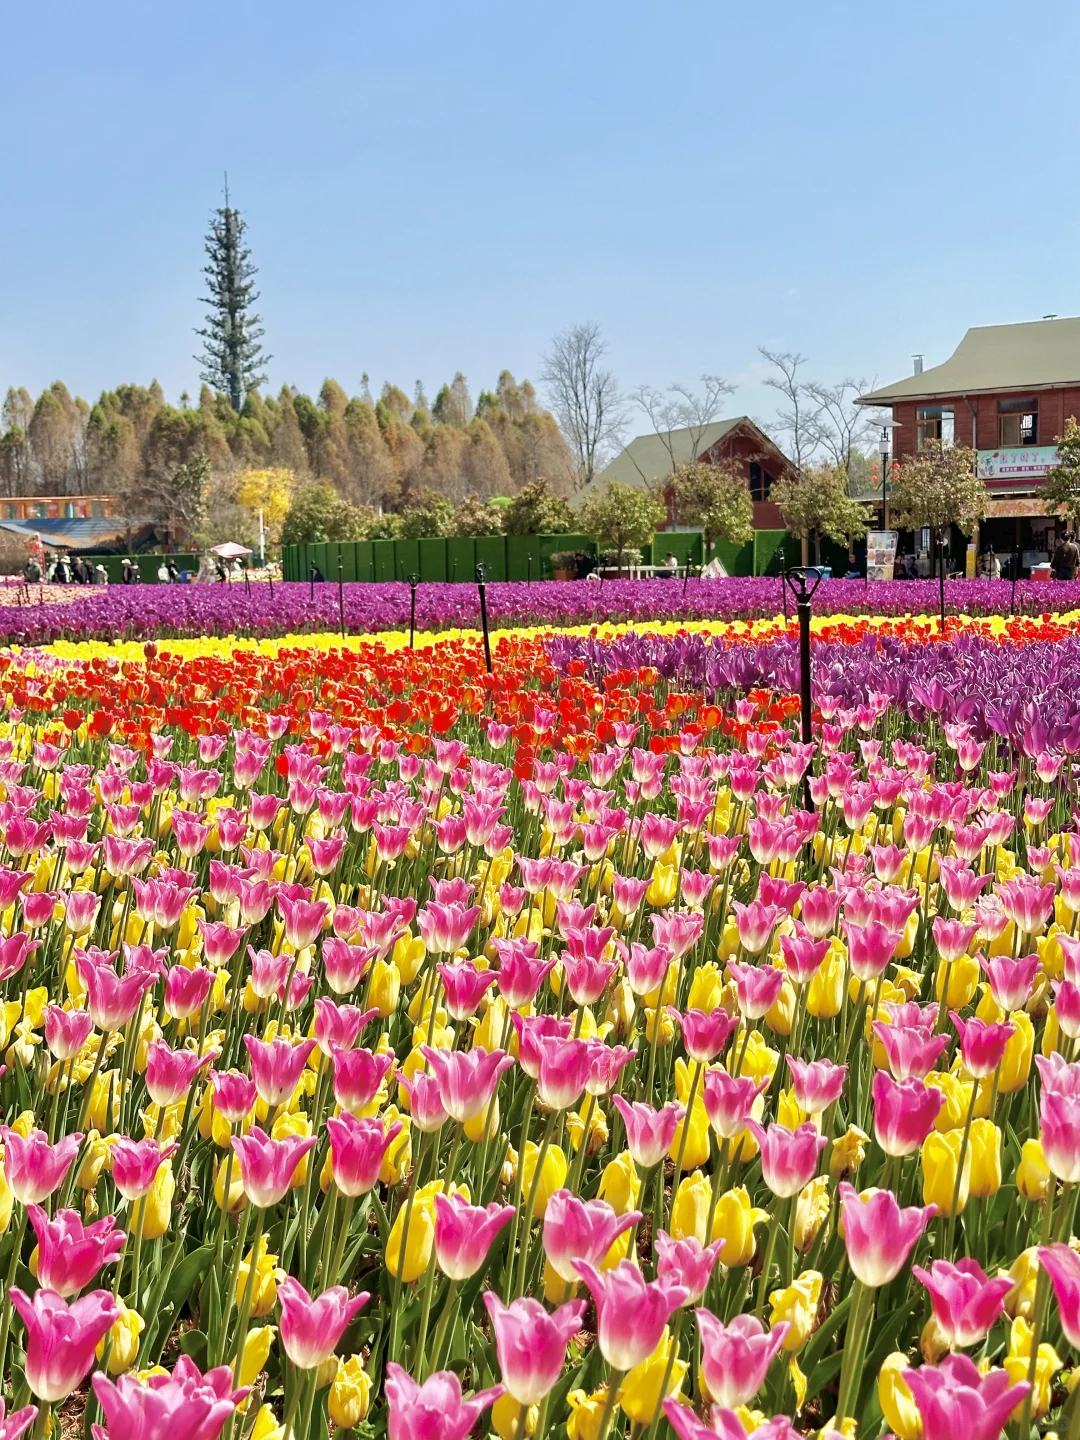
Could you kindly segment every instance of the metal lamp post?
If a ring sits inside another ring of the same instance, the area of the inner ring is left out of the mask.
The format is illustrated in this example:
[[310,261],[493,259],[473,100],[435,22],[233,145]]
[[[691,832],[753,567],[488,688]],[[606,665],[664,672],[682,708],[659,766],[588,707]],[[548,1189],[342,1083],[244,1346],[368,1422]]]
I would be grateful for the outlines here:
[[[821,568],[800,566],[784,571],[783,585],[790,588],[795,599],[799,626],[799,651],[801,738],[803,745],[812,742],[811,634],[812,599],[822,579]],[[813,810],[807,771],[803,784],[805,810]]]
[[888,480],[889,460],[892,449],[891,431],[899,427],[899,423],[891,419],[881,421],[881,434],[878,444],[879,461],[881,468],[882,502],[882,530],[887,531],[889,527],[888,522]]

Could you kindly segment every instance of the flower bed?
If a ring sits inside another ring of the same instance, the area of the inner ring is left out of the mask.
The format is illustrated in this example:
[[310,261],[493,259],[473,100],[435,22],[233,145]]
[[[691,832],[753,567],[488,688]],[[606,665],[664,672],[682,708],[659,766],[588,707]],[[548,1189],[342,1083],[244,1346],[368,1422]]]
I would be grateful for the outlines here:
[[930,624],[842,621],[816,645],[814,742],[798,744],[791,637],[778,626],[700,636],[502,635],[488,675],[478,637],[459,635],[410,651],[400,638],[126,646],[0,652],[0,979],[3,983],[0,1377],[9,1405],[2,1438],[98,1425],[95,1435],[303,1440],[343,1429],[400,1440],[461,1440],[470,1432],[593,1440],[676,1432],[680,1440],[892,1432],[904,1440],[1074,1425],[1068,1370],[1080,1345],[1080,1257],[1070,1245],[1080,1170],[1080,844],[1075,833],[1079,637],[1059,621],[973,624],[941,641]]
[[[218,635],[269,636],[340,629],[338,585],[274,584],[228,585],[70,587],[66,601],[52,588],[48,603],[0,607],[0,638],[11,644],[47,644],[62,639],[102,639]],[[782,611],[782,593],[779,579],[759,578],[684,582],[662,580],[583,582],[492,583],[486,588],[491,627],[558,626],[599,623],[772,618]],[[951,614],[988,615],[1049,610],[1062,613],[1080,607],[1080,583],[1028,583],[974,580],[947,582],[947,607]],[[937,582],[923,581],[889,583],[834,580],[822,584],[813,600],[816,614],[897,616],[936,613],[940,605]],[[342,587],[345,628],[350,633],[369,634],[409,628],[410,592],[406,584],[347,584]],[[416,625],[421,632],[480,627],[479,597],[474,585],[419,585],[416,596]],[[37,587],[29,591],[36,603]]]

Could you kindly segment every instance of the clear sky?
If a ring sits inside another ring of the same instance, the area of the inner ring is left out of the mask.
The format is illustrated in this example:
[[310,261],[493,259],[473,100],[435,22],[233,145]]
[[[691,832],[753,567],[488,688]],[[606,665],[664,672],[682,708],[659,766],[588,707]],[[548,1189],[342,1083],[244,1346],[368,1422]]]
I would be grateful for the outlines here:
[[1076,87],[1080,10],[1073,0],[1045,0],[1029,12],[1003,0],[908,0],[902,7],[801,0],[548,0],[540,6],[325,1],[321,4],[62,0],[6,8],[3,33],[0,380],[37,390],[57,377],[91,400],[104,387],[158,377],[170,399],[199,387],[195,351],[203,235],[227,170],[259,267],[271,380],[314,391],[328,374],[355,393],[363,375],[434,389],[460,367],[475,394],[505,368],[534,377],[551,333],[585,318],[601,324],[624,387],[722,373],[741,385],[728,410],[767,416],[774,400],[760,385],[759,343],[805,352],[811,375],[830,383],[849,373],[885,382],[909,372],[913,351],[941,361],[970,325],[1080,312],[1080,200]]

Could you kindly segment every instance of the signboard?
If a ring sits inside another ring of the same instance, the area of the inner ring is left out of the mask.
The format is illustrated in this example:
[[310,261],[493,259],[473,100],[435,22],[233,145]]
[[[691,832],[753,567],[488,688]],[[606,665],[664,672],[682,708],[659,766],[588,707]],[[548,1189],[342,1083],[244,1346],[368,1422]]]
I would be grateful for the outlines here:
[[867,580],[892,580],[894,576],[894,565],[897,547],[898,531],[870,531],[867,537]]
[[1037,497],[1027,496],[992,499],[987,504],[985,519],[995,518],[1042,517],[1046,515],[1046,501]]
[[978,475],[989,485],[1014,483],[1026,479],[1036,481],[1044,479],[1047,471],[1059,463],[1057,446],[1031,446],[996,450],[979,450],[977,463]]

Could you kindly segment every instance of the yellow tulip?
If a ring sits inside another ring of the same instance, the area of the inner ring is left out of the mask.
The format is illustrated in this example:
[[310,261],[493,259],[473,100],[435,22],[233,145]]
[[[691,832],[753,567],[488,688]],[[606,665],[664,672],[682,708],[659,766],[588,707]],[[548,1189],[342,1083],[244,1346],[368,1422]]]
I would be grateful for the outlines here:
[[666,866],[658,859],[654,864],[651,880],[646,893],[646,899],[650,906],[661,908],[672,905],[675,897],[678,877],[676,865]]
[[857,1126],[850,1125],[847,1130],[835,1143],[831,1154],[829,1168],[831,1177],[838,1180],[851,1176],[861,1165],[865,1157],[865,1148],[871,1138]]
[[[730,1073],[744,1075],[759,1083],[763,1078],[771,1083],[780,1059],[779,1052],[769,1046],[759,1031],[751,1031],[743,1054],[742,1040],[730,1047],[727,1067]],[[738,1070],[734,1069],[738,1063]]]
[[1050,1173],[1040,1139],[1031,1136],[1022,1143],[1021,1154],[1016,1173],[1016,1185],[1018,1191],[1024,1199],[1040,1204],[1046,1197],[1050,1183]]
[[76,1178],[76,1184],[79,1188],[89,1191],[96,1187],[99,1177],[110,1161],[110,1151],[107,1141],[95,1130],[91,1130],[84,1141],[82,1159]]
[[827,1177],[822,1175],[817,1177],[807,1185],[799,1195],[796,1208],[795,1243],[798,1250],[804,1254],[810,1250],[830,1212],[831,1199]]
[[138,1355],[139,1337],[144,1327],[144,1319],[133,1309],[128,1308],[124,1302],[117,1297],[120,1314],[102,1340],[98,1342],[95,1354],[102,1361],[108,1349],[107,1371],[114,1376],[118,1376],[130,1369]]
[[[404,1204],[399,1208],[388,1238],[385,1257],[386,1267],[390,1274],[406,1283],[414,1281],[426,1272],[432,1254],[434,1238],[435,1193],[442,1190],[442,1181],[434,1181],[416,1190],[411,1210]],[[402,1258],[402,1244],[405,1237],[405,1214],[410,1217],[404,1258]]]
[[[606,1143],[609,1135],[608,1122],[597,1097],[585,1096],[577,1110],[567,1110],[566,1121],[572,1146],[575,1152],[580,1150],[584,1138],[587,1155],[596,1155]],[[588,1134],[586,1139],[585,1131],[586,1115],[588,1122]]]
[[719,1195],[713,1221],[712,1240],[724,1238],[725,1244],[720,1257],[727,1268],[746,1266],[753,1259],[755,1248],[754,1226],[768,1218],[767,1211],[752,1207],[746,1187],[740,1186]]
[[250,1329],[245,1340],[243,1355],[238,1383],[243,1386],[251,1386],[265,1367],[268,1359],[270,1348],[277,1331],[275,1326],[262,1326]]
[[[677,1344],[666,1326],[660,1341],[650,1356],[626,1374],[618,1393],[618,1403],[632,1424],[643,1426],[650,1423],[658,1412],[662,1399],[678,1393],[688,1370],[688,1362],[680,1359]],[[669,1361],[674,1353],[675,1357],[668,1374]],[[666,1376],[667,1386],[660,1390]]]
[[897,1440],[918,1440],[922,1430],[921,1417],[908,1387],[903,1378],[903,1371],[912,1367],[909,1357],[902,1352],[893,1352],[883,1362],[878,1375],[877,1392],[880,1406],[887,1424]]
[[524,1419],[524,1425],[521,1424],[521,1405],[506,1391],[495,1401],[491,1411],[491,1425],[500,1440],[530,1440],[535,1434],[539,1419],[539,1407],[535,1405],[528,1407]]
[[166,1160],[159,1166],[150,1190],[139,1208],[141,1233],[144,1240],[156,1240],[165,1235],[171,1224],[173,1201],[176,1185],[171,1158]]
[[[562,1148],[556,1144],[550,1144],[547,1150],[533,1200],[533,1219],[542,1219],[552,1194],[564,1185],[568,1172],[568,1163]],[[533,1193],[540,1147],[534,1141],[527,1141],[522,1162],[522,1195],[526,1204]]]
[[719,1006],[724,987],[724,978],[719,966],[712,962],[707,962],[698,966],[692,974],[686,1009],[700,1009],[710,1012]]
[[998,1084],[999,1093],[1010,1094],[1023,1089],[1027,1084],[1030,1073],[1034,1050],[1034,1030],[1031,1018],[1025,1011],[1013,1011],[1009,1017],[1015,1028],[1006,1045],[1002,1060]]
[[371,1379],[365,1369],[362,1355],[353,1354],[342,1361],[339,1365],[327,1399],[328,1414],[335,1425],[345,1428],[354,1428],[367,1418],[371,1389]]
[[[946,1133],[931,1132],[921,1147],[922,1187],[924,1204],[937,1204],[939,1216],[951,1217],[962,1136],[961,1132],[953,1130]],[[967,1202],[971,1173],[972,1150],[969,1144],[965,1153],[958,1196],[956,1214],[962,1213]]]
[[816,1327],[823,1277],[820,1273],[812,1270],[803,1272],[792,1284],[769,1295],[771,1310],[771,1321],[773,1325],[786,1321],[791,1327],[784,1339],[783,1348],[790,1353],[798,1351],[808,1340]]
[[409,1115],[395,1106],[389,1105],[380,1114],[385,1131],[400,1121],[402,1129],[395,1139],[390,1145],[384,1155],[379,1174],[380,1183],[390,1185],[396,1185],[410,1172],[412,1163],[412,1123]]
[[619,1216],[637,1208],[641,1193],[641,1180],[628,1150],[624,1150],[606,1164],[598,1190],[598,1197],[606,1201]]
[[[691,1112],[680,1121],[676,1127],[669,1151],[670,1158],[675,1161],[682,1149],[682,1166],[685,1171],[708,1163],[711,1151],[710,1128],[700,1082]],[[684,1105],[688,1102],[692,1079],[690,1069],[681,1057],[675,1062],[675,1086],[678,1099]],[[684,1130],[686,1134],[685,1145],[683,1141]]]
[[[256,1319],[271,1313],[277,1300],[277,1281],[281,1273],[277,1268],[278,1256],[268,1252],[268,1237],[264,1234],[259,1240],[257,1257],[254,1261],[254,1275],[250,1314]],[[236,1288],[236,1303],[238,1307],[243,1305],[253,1264],[253,1249],[238,1264]]]
[[588,1394],[582,1389],[571,1390],[567,1396],[570,1413],[567,1423],[568,1440],[599,1440],[601,1423],[607,1403],[607,1389],[603,1388]]
[[[1045,1342],[1038,1345],[1031,1408],[1031,1417],[1037,1420],[1047,1413],[1051,1405],[1053,1376],[1062,1368],[1062,1362],[1051,1345]],[[1018,1317],[1012,1321],[1008,1352],[1002,1363],[1013,1384],[1028,1380],[1032,1351],[1033,1327],[1026,1319]],[[1019,1421],[1025,1408],[1023,1400],[1012,1412],[1012,1418]]]
[[269,1405],[264,1404],[258,1411],[250,1440],[284,1440],[285,1431],[284,1426],[279,1424],[276,1416]]
[[773,1033],[783,1036],[789,1036],[792,1029],[796,999],[795,988],[786,973],[778,996],[764,1017],[765,1023]]
[[786,1090],[781,1090],[777,1101],[777,1122],[792,1130],[797,1128],[809,1118],[808,1114],[801,1109],[796,1098],[793,1087]]
[[815,973],[807,987],[806,1008],[810,1015],[819,1019],[832,1019],[839,1015],[843,1001],[844,978],[846,962],[846,950],[840,940],[833,940],[822,964]]
[[932,1071],[926,1078],[926,1084],[941,1091],[944,1101],[935,1122],[936,1131],[943,1133],[955,1131],[960,1129],[965,1125],[971,1097],[972,1082],[964,1083],[955,1073],[947,1071]]
[[950,1009],[961,1009],[969,1004],[975,993],[980,976],[980,967],[978,959],[966,954],[961,956],[950,965],[939,961],[935,978],[935,994],[938,1000],[942,1001],[947,971],[948,977],[948,989],[946,1003]]
[[388,1018],[396,1012],[399,1001],[402,978],[397,966],[391,961],[376,959],[372,966],[368,998],[369,1004],[377,1010],[379,1017]]
[[670,1227],[670,1232],[675,1239],[694,1237],[703,1245],[707,1243],[706,1228],[711,1198],[711,1188],[709,1180],[698,1170],[681,1178],[673,1203]]
[[1038,1248],[1033,1246],[1021,1252],[1007,1272],[1013,1283],[1013,1288],[1004,1296],[1004,1309],[1011,1318],[1030,1316],[1033,1312],[1037,1285],[1040,1269],[1038,1257]]
[[[273,1139],[278,1140],[294,1137],[309,1138],[312,1130],[311,1122],[305,1114],[299,1111],[283,1111],[276,1116],[270,1133]],[[305,1154],[297,1165],[289,1184],[289,1190],[301,1188],[306,1182],[309,1155]]]
[[936,1365],[950,1350],[950,1342],[936,1316],[932,1312],[920,1334],[920,1353],[925,1363]]
[[0,1234],[4,1234],[9,1227],[14,1205],[14,1194],[8,1183],[4,1166],[0,1160]]
[[662,1008],[645,1006],[645,1036],[650,1046],[654,1044],[664,1049],[671,1044],[675,1036],[675,1023],[666,1007]]
[[971,1156],[970,1179],[970,1194],[980,1198],[985,1198],[996,1194],[1002,1184],[1001,1161],[1001,1133],[997,1126],[987,1119],[977,1119],[972,1122],[969,1140],[969,1152]]
[[[228,1209],[229,1213],[238,1213],[247,1203],[238,1163],[233,1156],[231,1168],[228,1155],[218,1161],[215,1170],[213,1190],[215,1201],[220,1209]],[[226,1207],[225,1188],[227,1173],[229,1188],[228,1202]]]

